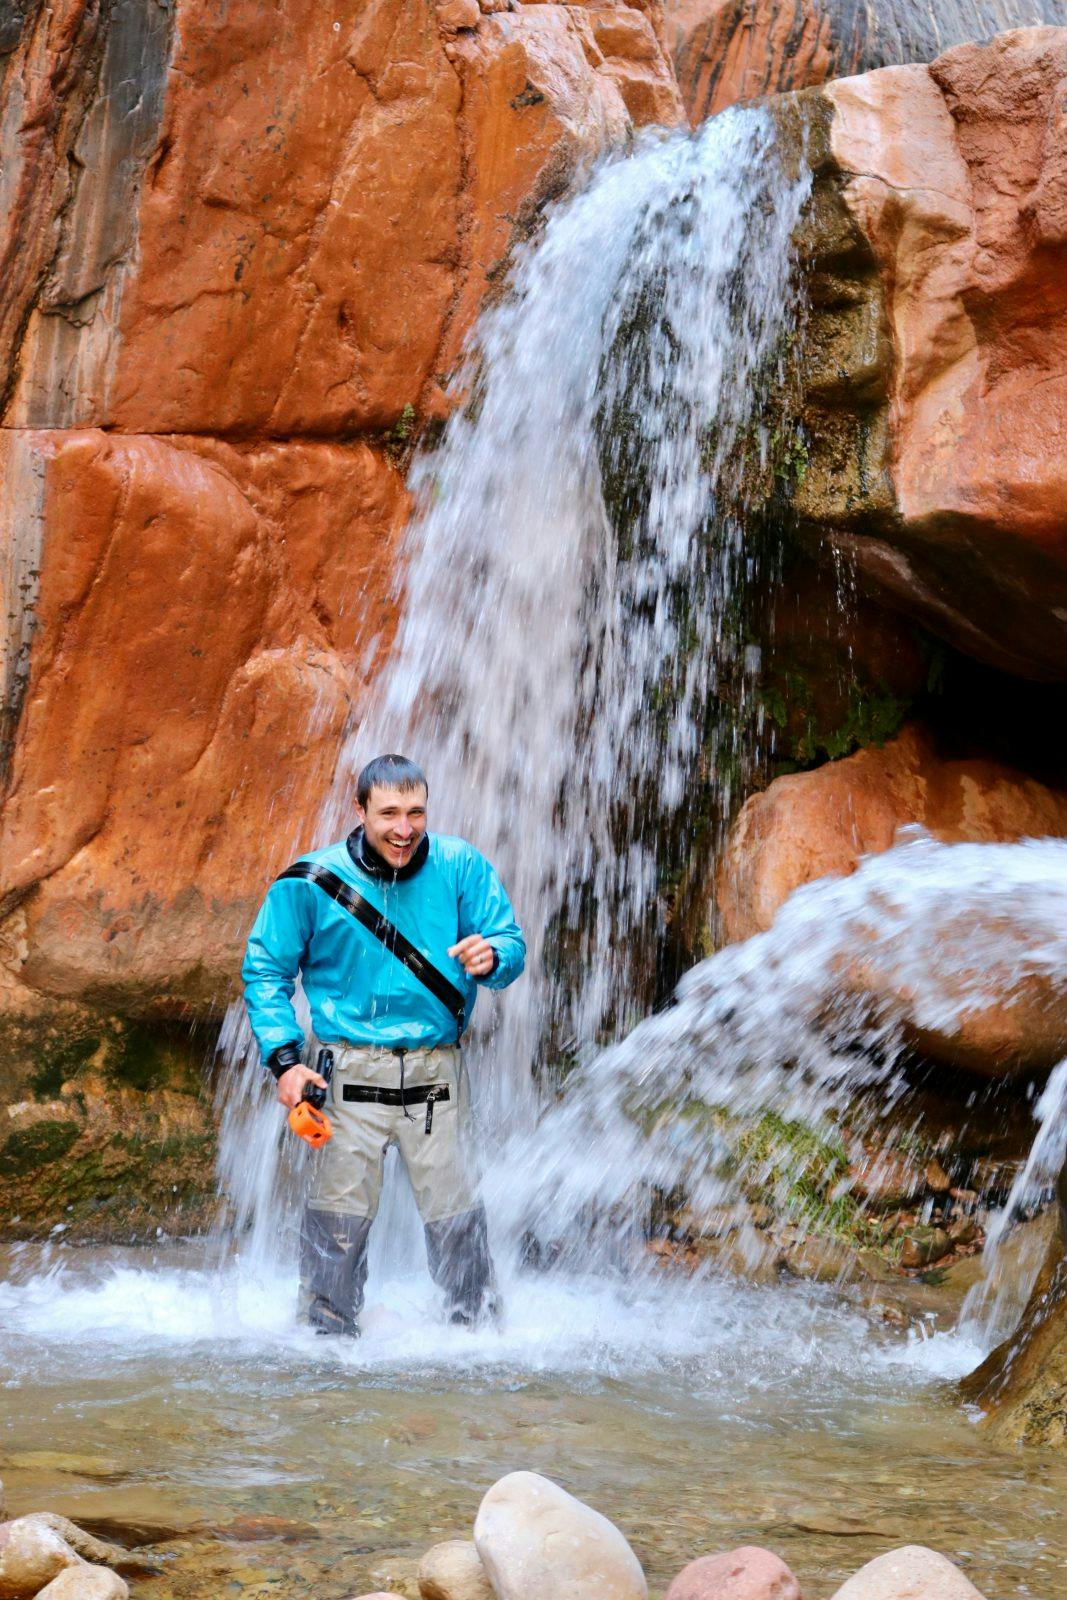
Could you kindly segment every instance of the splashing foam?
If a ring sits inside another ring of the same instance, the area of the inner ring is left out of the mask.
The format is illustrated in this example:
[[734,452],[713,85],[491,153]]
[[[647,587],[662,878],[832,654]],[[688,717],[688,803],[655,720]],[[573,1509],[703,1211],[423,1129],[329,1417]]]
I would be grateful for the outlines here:
[[[973,1015],[1014,995],[1030,977],[1062,981],[1067,972],[1067,843],[1049,839],[1008,845],[944,844],[909,829],[894,850],[865,859],[853,876],[818,880],[792,894],[769,931],[716,954],[692,970],[679,986],[675,1006],[643,1022],[621,1043],[597,1056],[575,1075],[562,1101],[545,1115],[534,1136],[512,1139],[486,1182],[494,1212],[549,1232],[565,1230],[584,1206],[629,1206],[642,1188],[683,1186],[706,1202],[737,1197],[737,1175],[724,1170],[724,1152],[701,1117],[684,1114],[702,1108],[748,1118],[767,1108],[815,1125],[844,1110],[862,1088],[878,1083],[883,1103],[894,1094],[907,1028],[950,1034]],[[1048,1166],[1052,1153],[1033,1155],[1030,1166]]]

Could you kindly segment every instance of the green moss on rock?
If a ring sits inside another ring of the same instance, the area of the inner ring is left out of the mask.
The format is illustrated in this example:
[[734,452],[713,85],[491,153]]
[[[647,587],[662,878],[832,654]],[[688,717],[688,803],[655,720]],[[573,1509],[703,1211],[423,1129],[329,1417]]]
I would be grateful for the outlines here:
[[81,1132],[81,1124],[75,1121],[49,1120],[39,1122],[11,1133],[0,1147],[0,1177],[11,1179],[24,1176],[62,1157],[77,1140]]

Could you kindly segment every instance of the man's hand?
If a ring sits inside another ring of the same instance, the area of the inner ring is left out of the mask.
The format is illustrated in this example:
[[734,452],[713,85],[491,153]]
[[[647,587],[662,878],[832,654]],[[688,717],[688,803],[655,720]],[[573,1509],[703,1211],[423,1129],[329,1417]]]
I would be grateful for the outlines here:
[[481,935],[473,934],[466,937],[450,948],[447,953],[451,957],[457,958],[470,976],[476,978],[489,975],[494,968],[495,953],[491,944]]
[[317,1086],[327,1087],[326,1081],[321,1075],[301,1063],[287,1069],[277,1080],[277,1097],[281,1104],[289,1109],[294,1108],[303,1098],[305,1087],[309,1082]]

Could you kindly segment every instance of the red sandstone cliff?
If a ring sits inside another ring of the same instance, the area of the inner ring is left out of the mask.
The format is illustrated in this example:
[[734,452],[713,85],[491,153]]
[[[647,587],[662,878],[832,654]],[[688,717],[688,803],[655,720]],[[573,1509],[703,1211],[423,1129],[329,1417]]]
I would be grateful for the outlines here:
[[646,121],[680,122],[681,104],[658,39],[656,7],[473,4],[473,0],[376,0],[360,8],[314,0],[218,7],[182,0],[173,11],[71,0],[59,7],[32,6],[5,61],[4,110],[7,273],[0,310],[4,536],[9,566],[0,888],[18,980],[33,991],[136,1012],[217,1011],[231,992],[242,935],[266,879],[312,824],[359,681],[367,641],[389,633],[406,496],[399,463],[414,427],[443,410],[442,388],[483,297],[500,274],[511,244],[588,163]]

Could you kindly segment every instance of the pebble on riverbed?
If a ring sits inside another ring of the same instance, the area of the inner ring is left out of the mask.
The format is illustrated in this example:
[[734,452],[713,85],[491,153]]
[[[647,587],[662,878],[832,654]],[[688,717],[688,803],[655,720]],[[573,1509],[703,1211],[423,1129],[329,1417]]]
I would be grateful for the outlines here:
[[129,1588],[123,1579],[106,1567],[79,1562],[76,1566],[67,1568],[38,1593],[36,1600],[128,1600]]
[[870,1561],[837,1590],[831,1600],[984,1600],[960,1569],[939,1552],[916,1545],[892,1550]]

